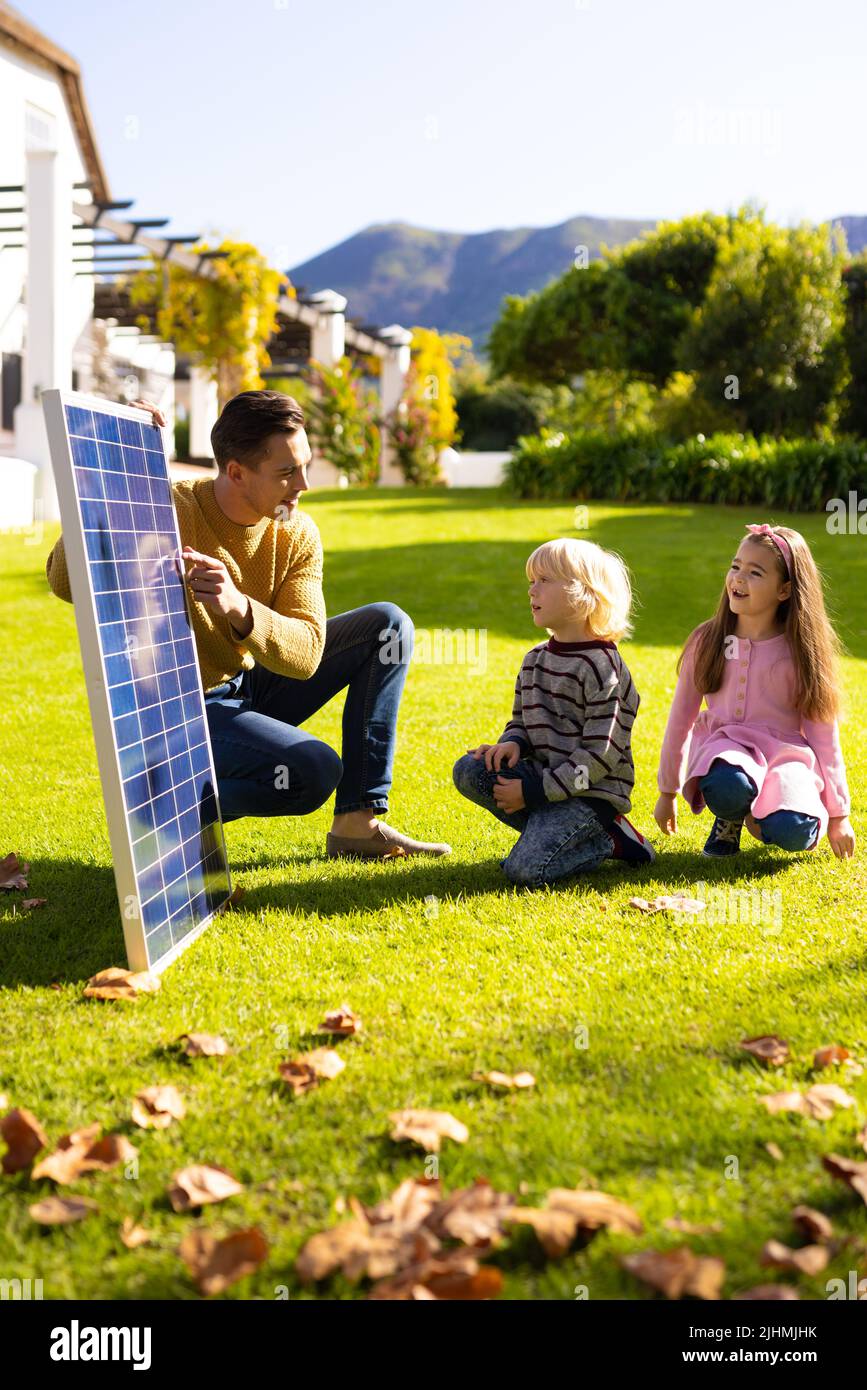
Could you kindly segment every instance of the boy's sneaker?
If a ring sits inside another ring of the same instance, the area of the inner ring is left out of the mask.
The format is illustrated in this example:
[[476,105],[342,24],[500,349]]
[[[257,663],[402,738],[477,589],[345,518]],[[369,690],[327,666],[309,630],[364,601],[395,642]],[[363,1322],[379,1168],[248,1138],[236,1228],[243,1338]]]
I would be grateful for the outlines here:
[[718,817],[714,821],[712,829],[703,849],[703,854],[708,857],[727,857],[740,852],[740,838],[744,822],[728,820]]
[[657,855],[649,842],[624,815],[617,815],[607,831],[614,842],[613,857],[632,863],[651,863]]

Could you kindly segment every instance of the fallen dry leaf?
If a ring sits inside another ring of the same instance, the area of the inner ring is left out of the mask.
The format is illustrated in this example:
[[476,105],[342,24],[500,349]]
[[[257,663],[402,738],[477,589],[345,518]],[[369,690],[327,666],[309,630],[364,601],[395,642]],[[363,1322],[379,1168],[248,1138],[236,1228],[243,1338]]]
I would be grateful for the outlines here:
[[822,1156],[822,1164],[831,1175],[849,1185],[863,1200],[867,1205],[867,1161],[850,1160],[835,1154],[830,1154]]
[[636,1211],[625,1203],[604,1192],[591,1189],[576,1189],[554,1188],[547,1194],[546,1205],[550,1208],[566,1210],[577,1216],[581,1228],[589,1232],[604,1227],[616,1232],[637,1235],[643,1233],[644,1225]]
[[110,967],[99,972],[89,980],[84,990],[84,997],[108,1000],[135,998],[142,994],[156,992],[160,987],[160,978],[149,972],[134,972],[117,967]]
[[804,1093],[796,1091],[781,1092],[759,1098],[771,1114],[790,1112],[799,1113],[818,1120],[825,1120],[831,1118],[835,1107],[848,1108],[856,1104],[855,1100],[835,1083],[813,1085]]
[[395,1277],[376,1284],[369,1294],[369,1300],[418,1300],[422,1299],[478,1301],[493,1298],[502,1290],[503,1276],[499,1269],[483,1265],[469,1252],[459,1249],[430,1257],[417,1262],[402,1271]]
[[133,1101],[131,1113],[133,1121],[141,1128],[167,1128],[175,1119],[179,1120],[184,1118],[186,1112],[184,1102],[178,1090],[172,1085],[148,1087],[139,1092]]
[[31,1112],[21,1107],[11,1110],[0,1119],[0,1134],[8,1146],[8,1151],[3,1155],[2,1168],[5,1173],[12,1174],[27,1168],[41,1149],[47,1147],[49,1141],[39,1122]]
[[822,1213],[805,1205],[797,1205],[792,1212],[792,1220],[802,1235],[814,1243],[823,1244],[830,1242],[833,1235],[833,1229],[830,1220]]
[[208,1165],[192,1165],[175,1173],[168,1191],[169,1202],[175,1212],[184,1212],[203,1205],[220,1202],[243,1191],[243,1187],[225,1168]]
[[478,1179],[472,1187],[458,1190],[436,1203],[424,1221],[425,1226],[441,1239],[453,1239],[473,1248],[491,1247],[497,1243],[502,1233],[504,1221],[513,1208],[514,1200],[511,1194],[497,1192],[486,1179]]
[[621,1257],[620,1264],[637,1278],[663,1294],[669,1299],[678,1299],[682,1297],[691,1278],[696,1272],[697,1258],[687,1246],[665,1252],[648,1250]]
[[[439,1180],[406,1178],[387,1198],[368,1208],[352,1196],[349,1200],[351,1217],[307,1240],[295,1264],[300,1278],[307,1283],[323,1280],[339,1269],[350,1282],[363,1278],[396,1281],[392,1289],[377,1286],[376,1297],[411,1298],[413,1286],[425,1287],[437,1297],[487,1297],[492,1286],[487,1276],[480,1276],[477,1263],[468,1262],[482,1250],[492,1249],[501,1233],[503,1220],[511,1207],[512,1197],[495,1191],[485,1178],[442,1199]],[[470,1249],[451,1253],[440,1248],[443,1240],[457,1240]],[[450,1292],[453,1282],[469,1290],[465,1294]]]
[[797,1091],[786,1091],[759,1097],[760,1102],[765,1106],[770,1114],[775,1114],[784,1112],[807,1113],[803,1095]]
[[740,1046],[768,1066],[780,1066],[790,1059],[790,1052],[788,1043],[775,1035],[762,1035],[756,1037],[742,1040]]
[[30,868],[30,864],[19,861],[16,853],[10,852],[0,862],[0,890],[22,891],[28,886],[27,879]]
[[525,1224],[532,1227],[546,1255],[551,1259],[560,1259],[568,1252],[576,1238],[578,1227],[577,1218],[570,1212],[560,1209],[538,1208],[516,1206],[506,1213],[507,1218],[511,1223]]
[[370,1227],[366,1221],[352,1218],[309,1238],[303,1247],[296,1261],[296,1271],[302,1282],[310,1283],[325,1279],[351,1259],[368,1252],[370,1241]]
[[205,1033],[191,1033],[182,1035],[178,1040],[182,1047],[183,1052],[189,1057],[218,1056],[230,1055],[230,1049],[222,1036]]
[[765,1147],[770,1156],[777,1161],[782,1161],[784,1157],[783,1151],[777,1143],[773,1141],[770,1141],[765,1144]]
[[84,1158],[84,1171],[108,1171],[122,1163],[126,1163],[136,1158],[138,1151],[123,1135],[111,1133],[93,1143],[88,1149]]
[[449,1112],[421,1109],[405,1109],[389,1113],[389,1120],[393,1127],[390,1136],[394,1142],[408,1141],[416,1144],[427,1152],[438,1153],[442,1138],[449,1138],[458,1143],[465,1143],[469,1136],[469,1129]]
[[20,906],[23,910],[28,910],[41,907],[47,904],[47,898],[28,898],[21,901]]
[[407,1178],[389,1196],[372,1207],[361,1207],[359,1214],[367,1223],[399,1225],[406,1230],[415,1230],[427,1221],[436,1208],[441,1204],[441,1186],[438,1179],[418,1178]]
[[715,1301],[722,1298],[721,1290],[725,1277],[725,1262],[718,1257],[704,1256],[695,1256],[696,1263],[684,1289],[685,1294],[707,1301]]
[[538,1209],[516,1206],[507,1213],[508,1221],[532,1225],[546,1254],[551,1258],[559,1258],[567,1252],[576,1239],[589,1240],[599,1229],[606,1228],[616,1232],[638,1235],[644,1231],[643,1221],[631,1207],[606,1193],[590,1189],[570,1189],[556,1188],[547,1194],[545,1207]]
[[33,1220],[44,1225],[67,1224],[84,1219],[92,1212],[98,1209],[97,1203],[89,1199],[81,1197],[62,1198],[55,1196],[50,1196],[32,1205],[28,1209]]
[[60,1184],[67,1184],[90,1172],[107,1171],[136,1157],[138,1151],[123,1135],[111,1134],[99,1139],[100,1126],[95,1124],[62,1137],[55,1150],[34,1166],[31,1176],[34,1180],[48,1178]]
[[31,1176],[35,1181],[44,1177],[62,1184],[74,1181],[81,1175],[83,1158],[90,1147],[101,1135],[101,1126],[96,1123],[61,1137],[54,1151],[46,1156],[33,1168]]
[[835,1107],[846,1108],[853,1107],[856,1103],[855,1099],[839,1086],[833,1083],[812,1085],[805,1094],[804,1098],[810,1114],[816,1119],[826,1119],[832,1116]]
[[702,900],[693,898],[684,892],[677,892],[670,895],[659,895],[650,900],[637,896],[629,899],[629,905],[645,913],[655,913],[661,911],[668,911],[678,913],[696,914],[705,909],[706,903]]
[[525,1089],[535,1086],[536,1080],[534,1076],[527,1071],[509,1074],[496,1070],[486,1072],[474,1072],[471,1077],[475,1081],[485,1083],[495,1088],[512,1089]]
[[150,1242],[152,1238],[151,1233],[134,1222],[132,1218],[126,1217],[123,1222],[120,1231],[120,1238],[124,1246],[129,1249],[134,1249]]
[[825,1269],[830,1259],[830,1253],[824,1246],[815,1244],[794,1249],[777,1240],[768,1240],[762,1250],[759,1263],[763,1266],[770,1266],[785,1270],[799,1272],[809,1275],[815,1275]]
[[278,1070],[281,1077],[295,1094],[301,1094],[317,1086],[321,1080],[332,1080],[345,1069],[346,1063],[335,1050],[319,1048],[280,1064]]
[[733,1301],[800,1301],[799,1291],[791,1286],[780,1284],[765,1284],[763,1285],[755,1286],[733,1296]]
[[319,1032],[325,1032],[340,1036],[348,1036],[362,1031],[362,1021],[347,1004],[343,1004],[337,1009],[327,1012],[319,1028]]
[[842,1063],[850,1058],[850,1052],[844,1047],[837,1044],[832,1044],[821,1047],[814,1052],[813,1059],[813,1068],[818,1069],[823,1069],[831,1065]]
[[204,1227],[188,1232],[180,1243],[179,1253],[190,1271],[200,1293],[208,1296],[221,1293],[247,1275],[255,1272],[267,1257],[269,1247],[260,1228],[249,1228],[237,1231],[220,1240]]

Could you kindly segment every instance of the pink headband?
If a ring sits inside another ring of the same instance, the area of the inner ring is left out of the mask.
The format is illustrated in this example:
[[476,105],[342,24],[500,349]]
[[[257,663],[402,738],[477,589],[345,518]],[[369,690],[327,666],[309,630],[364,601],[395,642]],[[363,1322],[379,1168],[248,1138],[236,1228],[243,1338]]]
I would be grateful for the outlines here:
[[769,536],[776,545],[782,555],[788,578],[792,577],[792,557],[790,547],[785,537],[776,533],[768,524],[750,524],[746,526],[747,531],[755,535]]

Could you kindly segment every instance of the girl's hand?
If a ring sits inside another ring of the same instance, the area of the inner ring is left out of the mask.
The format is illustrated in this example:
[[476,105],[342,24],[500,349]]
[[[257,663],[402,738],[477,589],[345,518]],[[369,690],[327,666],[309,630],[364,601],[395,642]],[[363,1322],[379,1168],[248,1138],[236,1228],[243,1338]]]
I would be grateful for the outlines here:
[[654,811],[654,817],[659,828],[667,835],[674,835],[677,831],[677,820],[676,795],[661,793],[657,801]]
[[513,767],[520,758],[521,751],[519,745],[513,741],[507,741],[493,745],[481,744],[475,749],[467,749],[467,752],[477,759],[484,757],[486,770],[499,772],[502,766]]
[[500,809],[509,815],[525,808],[526,804],[523,797],[522,784],[519,778],[507,779],[500,776],[493,788],[493,796]]
[[855,845],[855,835],[848,817],[830,818],[827,833],[827,838],[835,856],[840,859],[853,857]]

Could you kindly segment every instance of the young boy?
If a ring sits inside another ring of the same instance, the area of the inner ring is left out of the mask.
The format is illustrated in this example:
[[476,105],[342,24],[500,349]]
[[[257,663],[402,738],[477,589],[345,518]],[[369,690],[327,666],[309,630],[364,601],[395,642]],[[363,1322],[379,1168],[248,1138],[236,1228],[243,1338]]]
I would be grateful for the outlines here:
[[536,548],[526,565],[534,625],[548,630],[550,637],[527,652],[517,678],[512,716],[496,745],[482,744],[459,759],[452,770],[457,790],[520,833],[519,839],[501,866],[510,882],[536,887],[594,869],[611,856],[640,864],[654,860],[654,850],[626,818],[635,775],[629,737],[639,704],[638,693],[616,644],[629,631],[632,596],[627,569],[619,557],[588,541],[559,538]]

